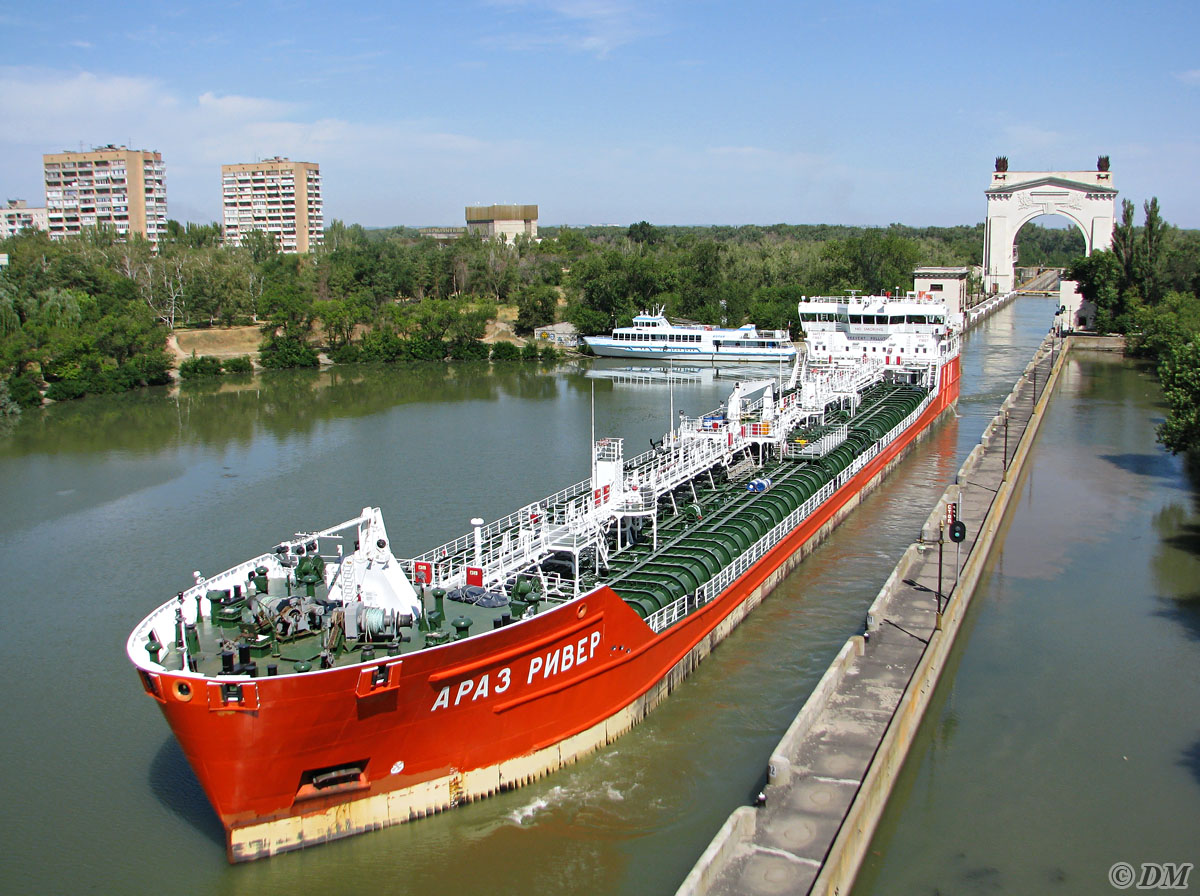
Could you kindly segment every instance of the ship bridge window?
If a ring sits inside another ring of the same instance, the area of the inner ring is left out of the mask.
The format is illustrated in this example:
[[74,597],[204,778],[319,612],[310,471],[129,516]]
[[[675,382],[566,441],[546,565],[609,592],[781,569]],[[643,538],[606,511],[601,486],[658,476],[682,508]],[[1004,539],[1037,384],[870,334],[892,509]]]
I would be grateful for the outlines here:
[[910,324],[924,324],[928,323],[926,315],[907,315],[907,322]]
[[888,318],[889,323],[892,325],[903,324],[905,319],[903,315],[893,315]]

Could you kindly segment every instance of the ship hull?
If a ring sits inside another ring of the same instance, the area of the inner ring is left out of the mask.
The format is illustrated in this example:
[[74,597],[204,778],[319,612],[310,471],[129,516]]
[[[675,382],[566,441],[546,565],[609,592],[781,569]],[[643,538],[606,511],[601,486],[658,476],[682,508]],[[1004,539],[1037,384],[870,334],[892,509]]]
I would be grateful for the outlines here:
[[715,351],[701,347],[674,346],[659,348],[651,346],[630,346],[588,336],[584,341],[597,357],[639,360],[670,360],[697,363],[768,363],[791,362],[796,354],[794,349],[783,351],[762,350],[758,351],[736,350]]
[[[914,422],[717,597],[657,635],[617,593],[607,587],[489,635],[383,660],[377,664],[257,680],[246,685],[240,705],[221,700],[219,682],[207,682],[207,690],[179,688],[188,678],[142,670],[143,686],[158,702],[227,831],[229,861],[245,861],[407,821],[524,784],[614,740],[651,711],[890,470],[958,397],[959,359],[954,357],[942,368],[938,391]],[[318,790],[310,783],[320,774],[340,775],[340,784]]]

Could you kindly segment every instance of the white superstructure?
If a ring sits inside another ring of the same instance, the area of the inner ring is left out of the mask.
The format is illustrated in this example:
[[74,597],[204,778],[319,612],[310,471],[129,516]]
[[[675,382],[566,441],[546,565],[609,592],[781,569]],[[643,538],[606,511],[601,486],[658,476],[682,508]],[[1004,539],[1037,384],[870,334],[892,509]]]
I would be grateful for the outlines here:
[[961,314],[950,314],[944,301],[917,292],[904,297],[880,296],[818,297],[803,299],[798,306],[799,318],[805,334],[809,362],[835,364],[874,362],[884,366],[909,366],[939,364],[945,357],[957,354],[962,326]]
[[698,325],[673,325],[660,309],[655,312],[636,315],[631,326],[615,328],[610,335],[585,337],[585,341],[595,354],[602,357],[666,359],[711,362],[765,362],[788,361],[796,357],[796,350],[786,329],[758,331],[753,325],[730,329]]

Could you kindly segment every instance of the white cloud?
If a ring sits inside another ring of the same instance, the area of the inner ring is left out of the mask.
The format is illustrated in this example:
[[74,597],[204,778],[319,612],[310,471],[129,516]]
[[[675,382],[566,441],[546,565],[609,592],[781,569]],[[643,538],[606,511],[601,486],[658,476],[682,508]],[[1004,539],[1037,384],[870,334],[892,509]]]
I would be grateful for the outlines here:
[[1200,86],[1200,69],[1194,69],[1182,72],[1176,74],[1177,79],[1188,85]]
[[603,58],[618,48],[659,33],[663,30],[657,16],[648,9],[645,3],[638,4],[621,0],[491,0],[491,5],[514,11],[528,11],[533,14],[526,18],[516,30],[496,34],[485,42],[518,52],[558,47]]

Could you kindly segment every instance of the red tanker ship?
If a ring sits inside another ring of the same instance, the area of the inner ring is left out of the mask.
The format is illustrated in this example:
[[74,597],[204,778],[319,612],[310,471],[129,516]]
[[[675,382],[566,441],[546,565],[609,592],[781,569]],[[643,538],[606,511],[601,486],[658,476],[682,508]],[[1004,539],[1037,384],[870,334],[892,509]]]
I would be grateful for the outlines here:
[[649,451],[626,460],[620,438],[594,442],[590,478],[490,523],[474,519],[472,532],[415,558],[396,558],[376,507],[332,528],[296,534],[228,570],[196,582],[152,612],[132,631],[126,647],[147,694],[157,701],[227,832],[229,860],[249,860],[409,820],[523,784],[612,741],[647,714],[783,577],[958,397],[960,325],[940,301],[885,297],[807,299],[799,306],[809,350],[787,378],[739,383],[723,407],[700,418],[686,418]]

